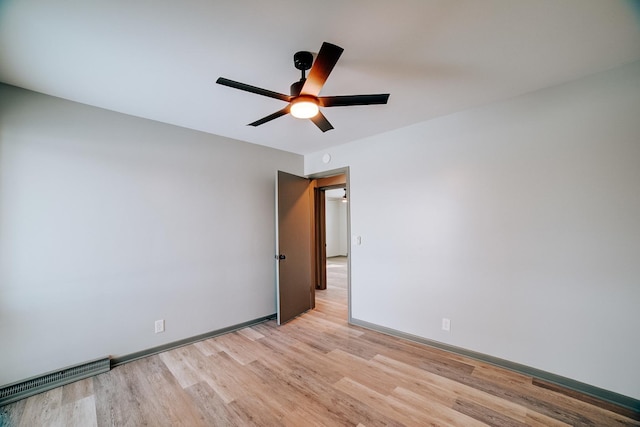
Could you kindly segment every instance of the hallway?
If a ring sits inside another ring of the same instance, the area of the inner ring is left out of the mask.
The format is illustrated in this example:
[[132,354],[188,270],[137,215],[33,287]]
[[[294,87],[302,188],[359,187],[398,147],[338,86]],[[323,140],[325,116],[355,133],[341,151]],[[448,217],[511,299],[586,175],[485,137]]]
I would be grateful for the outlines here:
[[327,258],[327,289],[323,290],[316,290],[316,309],[335,317],[341,323],[347,320],[348,316],[348,274],[347,257],[335,257]]

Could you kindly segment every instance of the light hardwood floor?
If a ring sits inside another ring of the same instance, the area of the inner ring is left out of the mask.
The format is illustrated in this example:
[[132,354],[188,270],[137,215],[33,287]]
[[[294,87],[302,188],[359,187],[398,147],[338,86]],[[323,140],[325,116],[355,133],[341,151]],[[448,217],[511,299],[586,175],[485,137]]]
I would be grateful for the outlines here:
[[317,308],[279,328],[271,321],[119,366],[109,372],[46,392],[0,408],[0,424],[20,426],[223,426],[227,425],[292,426],[377,426],[398,425],[419,426],[436,425],[555,426],[578,425],[616,426],[640,426],[640,414],[626,413],[632,419],[607,409],[610,405],[598,405],[591,399],[557,391],[543,382],[470,359],[347,324],[345,258],[329,259],[328,271],[329,285],[326,291],[317,291]]

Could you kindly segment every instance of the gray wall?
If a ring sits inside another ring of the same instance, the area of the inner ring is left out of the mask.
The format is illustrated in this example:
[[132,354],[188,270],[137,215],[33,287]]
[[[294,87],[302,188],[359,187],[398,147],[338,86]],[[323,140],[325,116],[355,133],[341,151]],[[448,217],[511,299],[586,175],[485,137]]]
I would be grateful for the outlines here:
[[[324,151],[305,156],[306,174],[350,166],[351,233],[362,236],[362,246],[351,246],[351,301],[353,318],[534,367],[640,399],[640,338],[640,62],[566,84],[372,137],[328,150],[333,159],[327,166],[321,162]],[[441,331],[441,318],[451,318],[451,333]],[[394,201],[380,201],[380,195],[394,193]]]
[[[120,356],[275,313],[274,260],[274,184],[276,168],[301,175],[304,163],[301,156],[127,116],[7,86],[0,87],[0,385],[107,355]],[[166,333],[154,334],[154,320],[166,319]]]
[[347,256],[347,204],[339,200],[332,200],[327,198],[325,205],[326,242],[326,257]]

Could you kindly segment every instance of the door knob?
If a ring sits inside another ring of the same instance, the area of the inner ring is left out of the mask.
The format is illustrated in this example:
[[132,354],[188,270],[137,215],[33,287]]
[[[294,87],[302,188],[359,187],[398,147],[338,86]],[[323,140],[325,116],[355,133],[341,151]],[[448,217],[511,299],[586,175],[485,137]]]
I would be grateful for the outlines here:
[[280,254],[278,257],[279,260],[285,260],[286,258],[287,257],[283,254]]

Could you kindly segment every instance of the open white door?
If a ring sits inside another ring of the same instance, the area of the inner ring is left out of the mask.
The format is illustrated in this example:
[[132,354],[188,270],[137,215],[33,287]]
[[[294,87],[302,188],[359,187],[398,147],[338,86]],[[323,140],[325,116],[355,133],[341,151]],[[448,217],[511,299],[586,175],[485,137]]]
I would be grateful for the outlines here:
[[276,272],[277,294],[277,324],[282,324],[312,308],[314,294],[312,270],[312,201],[313,194],[310,190],[310,180],[305,178],[278,171],[276,179]]

